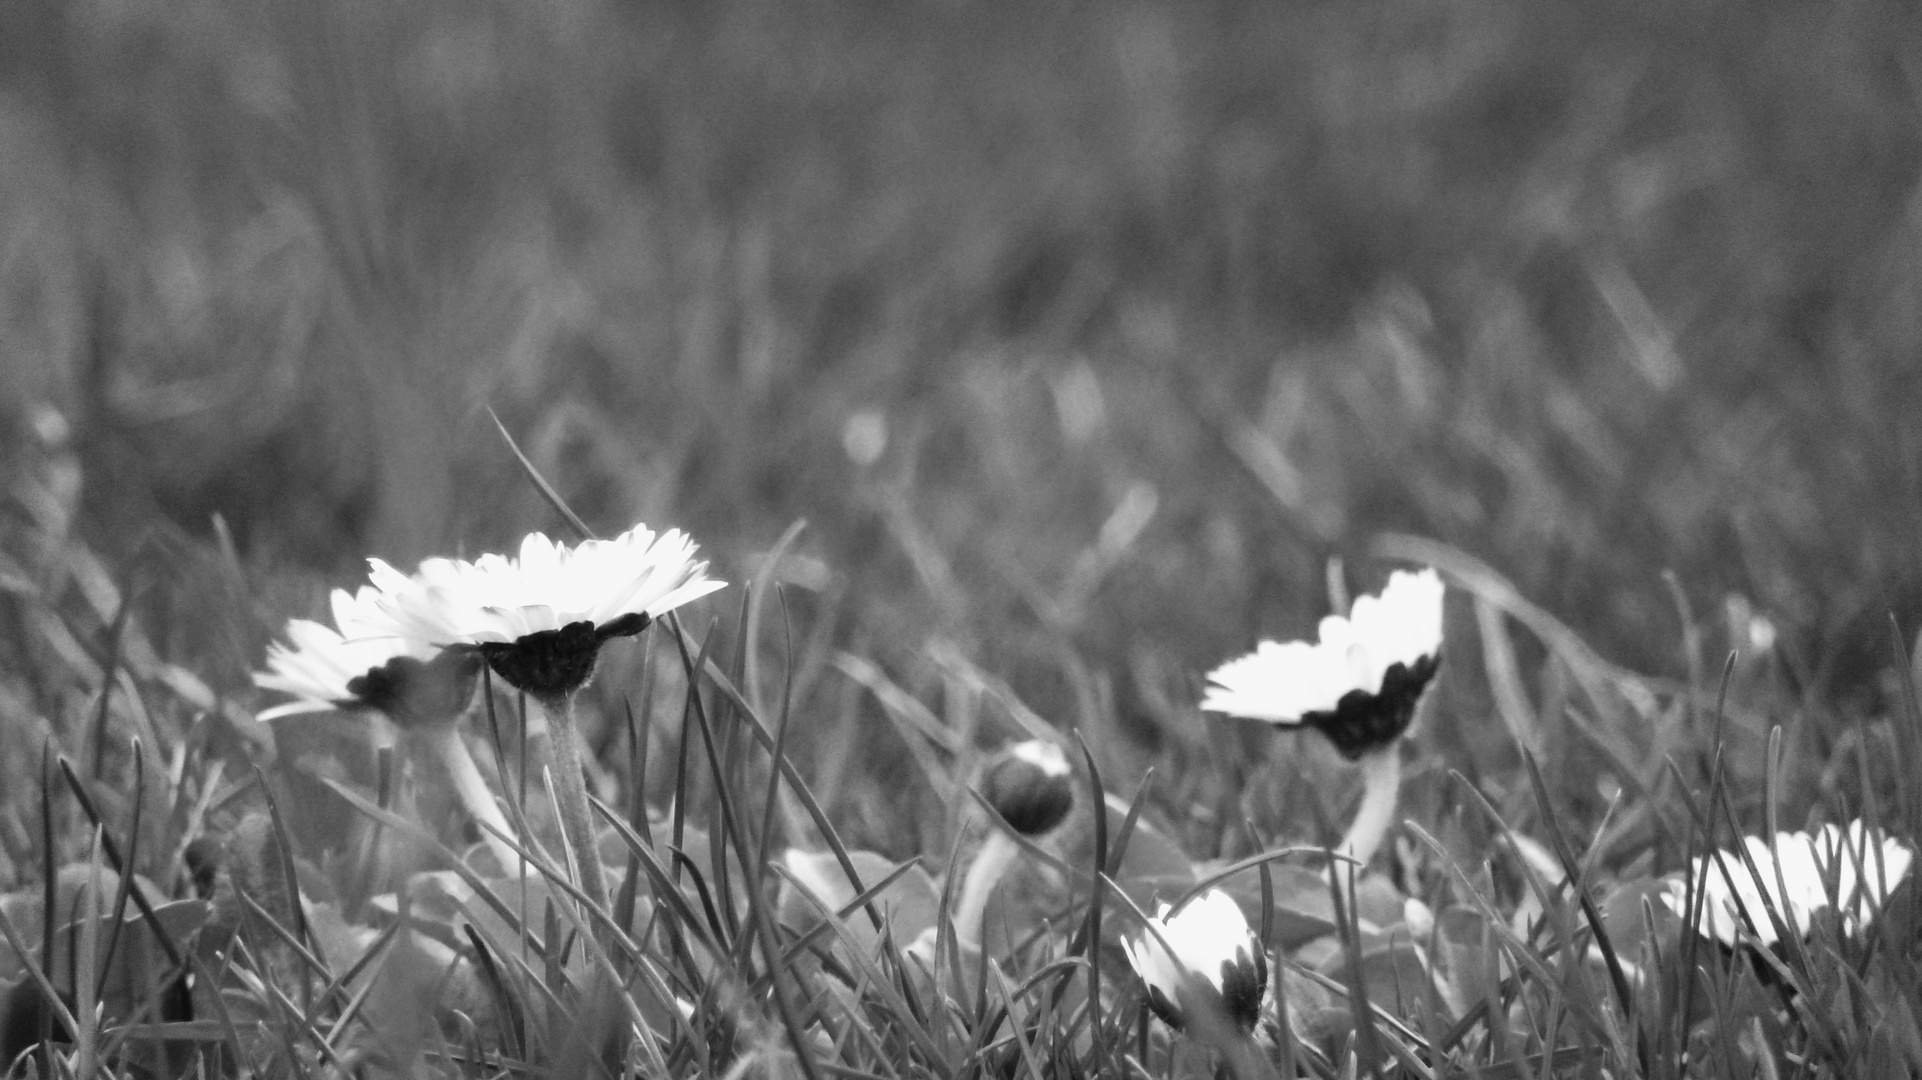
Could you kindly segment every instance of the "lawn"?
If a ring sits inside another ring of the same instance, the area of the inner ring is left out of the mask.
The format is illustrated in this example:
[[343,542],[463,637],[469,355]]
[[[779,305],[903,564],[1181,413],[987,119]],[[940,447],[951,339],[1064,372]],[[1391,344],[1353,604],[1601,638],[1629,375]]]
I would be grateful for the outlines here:
[[[1798,927],[1781,888],[1722,943],[1662,899],[1790,876],[1791,839],[1688,873],[1709,847],[1865,820],[1903,857],[1922,829],[1916,641],[1922,625],[1922,20],[1902,5],[1380,0],[1020,5],[973,0],[664,3],[212,0],[158,7],[26,0],[0,8],[0,549],[0,775],[0,1048],[22,1074],[1054,1076],[1890,1076],[1922,1074],[1922,935],[1912,886],[1851,909],[1846,858],[1820,856],[1828,909]],[[362,709],[261,717],[269,645],[386,563],[516,552],[530,531],[570,544],[635,526],[685,530],[723,588],[600,648],[597,676],[562,708],[490,676],[448,743]],[[1405,739],[1390,833],[1354,882],[1326,869],[1371,775],[1319,735],[1200,709],[1210,672],[1265,640],[1315,639],[1321,620],[1420,566],[1446,582],[1439,670]],[[1164,1022],[1129,959],[1147,917],[1206,882],[1231,893],[1271,962],[1253,1045]],[[1035,738],[1066,755],[1074,806],[1060,826],[1018,841],[983,808],[1009,744]],[[977,930],[951,917],[988,850],[1008,866]],[[471,766],[510,828],[489,834],[455,782]],[[583,875],[585,825],[608,884]],[[570,804],[574,772],[608,813]]]

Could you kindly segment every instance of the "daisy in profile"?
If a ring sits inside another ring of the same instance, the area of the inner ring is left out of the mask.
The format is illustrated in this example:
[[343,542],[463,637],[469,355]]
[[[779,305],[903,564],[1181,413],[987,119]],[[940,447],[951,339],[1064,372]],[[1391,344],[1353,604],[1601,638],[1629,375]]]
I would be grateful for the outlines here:
[[[1842,931],[1851,935],[1866,927],[1909,873],[1913,854],[1908,844],[1889,836],[1874,837],[1859,819],[1843,829],[1830,823],[1811,833],[1777,833],[1773,847],[1764,837],[1746,837],[1743,845],[1757,872],[1751,875],[1739,852],[1722,851],[1694,858],[1689,872],[1699,891],[1700,917],[1696,925],[1700,933],[1732,948],[1749,938],[1745,930],[1752,924],[1753,939],[1768,947],[1779,943],[1780,935],[1770,909],[1799,936],[1807,936],[1818,912],[1832,908],[1838,912]],[[1688,919],[1688,884],[1682,880],[1671,880],[1661,899],[1682,919]]]
[[1198,1013],[1207,1012],[1226,1017],[1238,1036],[1251,1036],[1258,1022],[1268,980],[1267,957],[1236,902],[1221,889],[1211,889],[1173,913],[1163,903],[1138,940],[1122,939],[1123,950],[1146,988],[1148,1002],[1158,1017],[1177,1030],[1189,1029]]
[[579,864],[583,893],[600,908],[607,902],[572,712],[574,696],[592,677],[602,644],[614,638],[639,634],[655,619],[726,584],[706,577],[707,562],[695,558],[695,543],[676,529],[660,534],[638,525],[609,540],[590,539],[570,548],[535,532],[525,538],[516,557],[487,554],[474,561],[439,558],[425,560],[414,575],[405,575],[380,560],[370,560],[373,584],[381,590],[377,605],[405,635],[453,650],[479,655],[498,676],[542,705],[552,721],[553,784],[563,826]]
[[1348,615],[1332,615],[1321,620],[1317,641],[1261,642],[1253,653],[1225,663],[1212,672],[1200,708],[1284,726],[1313,728],[1327,738],[1344,758],[1357,762],[1364,772],[1364,799],[1339,850],[1365,865],[1391,824],[1400,779],[1399,743],[1440,663],[1444,585],[1434,569],[1394,572],[1380,594],[1359,597]]
[[[293,699],[260,712],[263,721],[318,711],[380,712],[397,727],[403,755],[429,758],[445,770],[462,805],[477,819],[505,833],[508,824],[458,731],[458,721],[472,700],[480,658],[470,652],[444,650],[401,631],[379,606],[383,590],[369,584],[352,593],[336,588],[329,597],[335,626],[304,619],[289,620],[285,641],[269,645],[266,670],[254,673],[254,682],[262,688],[288,694]],[[513,865],[511,849],[484,828],[483,834],[503,868]]]
[[267,655],[267,670],[254,673],[253,680],[261,688],[285,693],[293,699],[262,711],[258,718],[265,721],[308,712],[370,708],[390,713],[458,711],[465,701],[436,700],[460,695],[445,679],[436,684],[418,676],[440,652],[439,648],[400,634],[378,607],[379,589],[364,585],[356,594],[335,588],[329,599],[334,625],[303,619],[290,619],[285,630],[286,642],[271,643]]
[[472,648],[508,683],[556,709],[591,679],[600,646],[612,638],[640,634],[653,619],[726,585],[706,577],[707,562],[694,559],[695,544],[676,529],[658,535],[640,524],[610,540],[587,540],[572,549],[537,532],[524,538],[517,558],[488,554],[474,561],[438,558],[425,560],[412,578],[379,560],[370,560],[373,582],[381,588],[380,608],[404,632],[425,642]]

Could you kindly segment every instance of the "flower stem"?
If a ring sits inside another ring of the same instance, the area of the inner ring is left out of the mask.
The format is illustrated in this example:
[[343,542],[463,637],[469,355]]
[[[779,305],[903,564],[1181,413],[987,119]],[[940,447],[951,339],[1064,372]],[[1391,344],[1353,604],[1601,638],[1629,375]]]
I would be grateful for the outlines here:
[[1279,1080],[1279,1074],[1252,1036],[1235,1037],[1226,1045],[1216,1047],[1228,1064],[1228,1073],[1240,1080]]
[[955,923],[957,942],[962,945],[977,948],[981,946],[986,908],[994,888],[1014,860],[1019,849],[1013,840],[997,829],[991,833],[978,852],[966,875],[961,895],[955,910]]
[[1385,747],[1368,752],[1359,761],[1364,783],[1363,797],[1347,833],[1335,850],[1355,860],[1359,869],[1365,868],[1392,824],[1397,803],[1401,768],[1399,739]]
[[[415,735],[445,769],[463,806],[484,826],[490,826],[506,836],[513,836],[514,832],[487,785],[455,725],[435,725]],[[499,836],[484,827],[480,831],[503,871],[513,877],[521,862],[521,856]]]
[[575,854],[580,877],[579,886],[590,905],[603,912],[610,909],[583,772],[583,765],[575,723],[573,699],[571,695],[555,706],[546,706],[551,722],[549,749],[552,767],[552,783],[564,833]]

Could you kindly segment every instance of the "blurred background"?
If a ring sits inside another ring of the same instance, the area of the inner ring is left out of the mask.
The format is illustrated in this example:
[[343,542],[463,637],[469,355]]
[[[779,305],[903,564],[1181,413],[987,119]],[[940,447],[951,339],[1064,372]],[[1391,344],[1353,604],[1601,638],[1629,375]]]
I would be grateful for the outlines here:
[[[795,632],[876,658],[914,687],[929,647],[958,650],[1052,716],[1096,688],[1123,727],[1149,738],[1192,705],[1200,673],[1264,635],[1309,633],[1330,602],[1325,566],[1340,555],[1357,589],[1381,583],[1380,534],[1433,537],[1483,561],[1621,665],[1679,675],[1685,609],[1725,646],[1766,629],[1799,691],[1852,701],[1888,657],[1887,614],[1922,616],[1922,308],[1922,33],[1912,6],[1878,0],[1387,0],[1036,5],[967,0],[785,2],[16,0],[0,6],[0,426],[11,469],[70,453],[79,466],[75,530],[172,613],[155,633],[217,685],[240,691],[268,633],[359,575],[362,559],[490,550],[560,521],[521,476],[484,410],[491,406],[574,508],[605,534],[639,521],[691,530],[723,576],[740,581],[792,521],[809,521],[786,573]],[[198,616],[192,554],[223,546],[245,569],[256,624],[235,631]]]

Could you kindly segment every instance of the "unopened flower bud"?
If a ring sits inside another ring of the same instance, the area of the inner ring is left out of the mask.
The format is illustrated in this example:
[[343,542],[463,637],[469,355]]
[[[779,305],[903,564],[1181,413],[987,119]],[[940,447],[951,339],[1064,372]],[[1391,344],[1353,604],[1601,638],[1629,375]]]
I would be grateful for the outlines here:
[[1015,831],[1030,837],[1040,836],[1055,828],[1068,816],[1074,802],[1072,772],[1064,753],[1054,743],[1030,739],[1007,748],[987,767],[981,782],[980,792],[987,801]]
[[1244,1034],[1254,1031],[1269,978],[1265,953],[1234,899],[1221,889],[1212,889],[1172,914],[1164,903],[1138,941],[1121,941],[1128,959],[1147,987],[1149,1004],[1163,1020],[1179,1030],[1194,1008],[1218,1009]]

